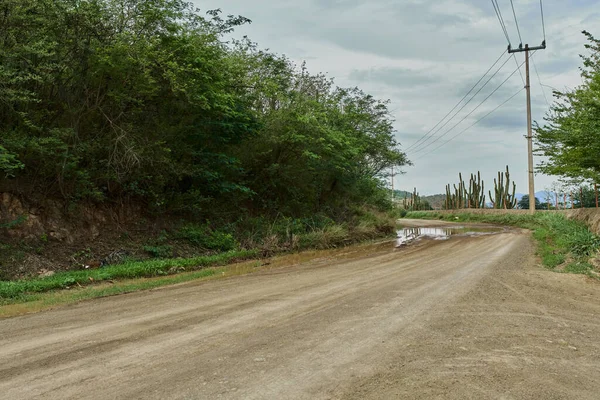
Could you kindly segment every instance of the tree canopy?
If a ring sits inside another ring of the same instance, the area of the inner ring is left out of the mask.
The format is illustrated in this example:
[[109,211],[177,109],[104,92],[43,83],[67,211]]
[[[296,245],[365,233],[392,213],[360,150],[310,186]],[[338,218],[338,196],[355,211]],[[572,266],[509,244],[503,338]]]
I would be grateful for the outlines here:
[[58,196],[67,200],[104,202],[141,201],[154,211],[191,212],[206,215],[217,212],[248,212],[297,215],[308,215],[319,212],[340,216],[352,206],[367,204],[383,207],[389,205],[382,180],[390,167],[405,165],[409,162],[397,143],[387,102],[376,99],[357,88],[338,88],[325,75],[311,75],[304,64],[298,68],[288,58],[262,50],[248,39],[227,41],[235,27],[251,22],[247,19],[213,10],[203,14],[183,0],[0,0],[0,189],[16,191],[29,195]]
[[548,157],[548,161],[541,164],[538,168],[541,172],[576,179],[589,179],[600,183],[600,40],[596,39],[587,31],[582,32],[589,39],[585,47],[591,54],[581,56],[583,60],[583,67],[581,68],[582,84],[573,90],[563,92],[555,91],[554,95],[556,99],[545,119],[545,125],[536,127],[535,134],[538,154]]
[[[521,199],[517,204],[517,208],[520,209],[529,209],[529,195],[524,195]],[[538,209],[543,209],[547,208],[547,203],[542,204],[538,198],[536,196],[535,201],[535,208]]]

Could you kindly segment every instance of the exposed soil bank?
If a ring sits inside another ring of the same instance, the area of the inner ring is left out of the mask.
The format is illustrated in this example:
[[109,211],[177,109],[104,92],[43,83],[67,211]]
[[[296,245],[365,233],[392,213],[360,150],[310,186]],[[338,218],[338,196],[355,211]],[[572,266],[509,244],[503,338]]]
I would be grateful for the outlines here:
[[587,224],[591,231],[595,233],[596,235],[600,235],[600,209],[577,209],[565,211],[567,218],[574,219],[581,221]]
[[249,214],[234,221],[225,218],[209,221],[193,215],[172,213],[153,214],[141,204],[121,204],[103,205],[82,203],[69,206],[62,202],[50,199],[29,199],[13,194],[0,192],[0,282],[51,276],[58,272],[85,270],[155,259],[186,259],[225,253],[235,250],[255,251],[261,256],[311,249],[328,249],[386,237],[393,237],[396,229],[396,214],[365,208],[356,209],[337,221],[323,215],[301,218]]

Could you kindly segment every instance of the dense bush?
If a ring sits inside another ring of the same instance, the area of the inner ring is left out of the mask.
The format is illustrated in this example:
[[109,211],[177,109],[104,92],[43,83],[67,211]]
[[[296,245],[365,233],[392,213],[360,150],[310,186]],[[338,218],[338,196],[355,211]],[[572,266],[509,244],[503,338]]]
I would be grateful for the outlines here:
[[[261,50],[247,40],[228,42],[223,37],[248,19],[232,16],[223,19],[217,9],[202,15],[183,0],[2,0],[0,10],[0,190],[19,191],[32,197],[39,193],[61,197],[70,202],[87,201],[120,203],[129,200],[145,203],[154,212],[184,213],[224,224],[237,220],[240,215],[265,216],[271,221],[280,214],[297,220],[319,214],[340,221],[349,220],[353,206],[364,205],[382,209],[390,207],[381,180],[389,167],[407,164],[406,156],[398,149],[387,104],[357,89],[340,89],[322,75],[310,75],[304,66],[298,68],[287,59]],[[233,240],[226,233],[199,244],[208,248],[233,249]]]
[[211,230],[208,226],[190,225],[186,225],[179,230],[177,237],[183,239],[196,246],[198,246],[204,249],[209,250],[230,251],[237,247],[237,244],[232,234],[219,231]]

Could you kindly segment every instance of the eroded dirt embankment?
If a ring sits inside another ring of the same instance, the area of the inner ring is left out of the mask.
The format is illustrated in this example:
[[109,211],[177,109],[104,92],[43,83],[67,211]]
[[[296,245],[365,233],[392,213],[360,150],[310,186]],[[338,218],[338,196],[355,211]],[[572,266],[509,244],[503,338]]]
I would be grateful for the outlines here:
[[600,209],[593,209],[581,209],[569,210],[565,211],[567,218],[575,219],[584,222],[589,227],[591,231],[600,236]]
[[[0,280],[7,280],[23,278],[45,273],[66,270],[81,269],[86,265],[93,265],[112,256],[117,262],[128,256],[139,258],[144,255],[142,245],[158,235],[169,224],[163,219],[147,219],[139,205],[121,205],[113,207],[85,204],[69,207],[66,203],[51,199],[39,199],[31,202],[20,196],[5,192],[0,192]],[[121,255],[119,260],[115,255]]]

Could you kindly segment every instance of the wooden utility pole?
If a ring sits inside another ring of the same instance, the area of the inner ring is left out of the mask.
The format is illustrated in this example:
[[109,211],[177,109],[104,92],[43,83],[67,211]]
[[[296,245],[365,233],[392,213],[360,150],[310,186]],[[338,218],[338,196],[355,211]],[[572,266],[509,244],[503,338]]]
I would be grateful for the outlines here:
[[525,52],[526,78],[527,108],[527,131],[528,153],[528,165],[529,187],[529,208],[530,214],[535,214],[535,199],[534,176],[533,146],[532,141],[532,124],[531,101],[530,68],[529,70],[529,52],[535,50],[542,50],[546,48],[546,43],[544,39],[541,46],[530,48],[527,43],[524,48],[521,43],[518,49],[512,49],[509,44],[508,53]]
[[392,205],[393,207],[395,198],[394,185],[394,166],[392,166],[391,171],[391,182],[392,195],[391,197],[392,201]]

